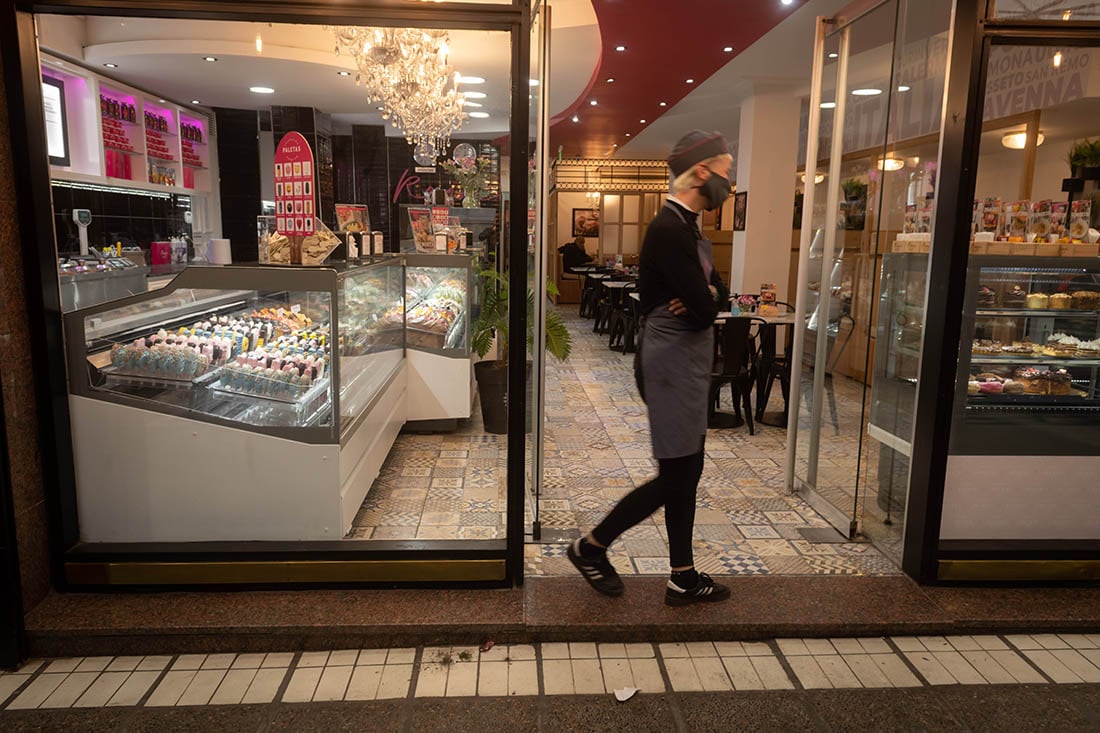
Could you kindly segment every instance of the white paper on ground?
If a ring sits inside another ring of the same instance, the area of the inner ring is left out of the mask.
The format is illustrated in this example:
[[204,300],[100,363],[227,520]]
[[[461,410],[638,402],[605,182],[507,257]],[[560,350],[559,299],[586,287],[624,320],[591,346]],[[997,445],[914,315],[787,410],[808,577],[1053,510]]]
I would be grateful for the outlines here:
[[639,690],[638,688],[628,687],[626,688],[618,689],[614,690],[614,694],[618,702],[625,702],[632,698]]

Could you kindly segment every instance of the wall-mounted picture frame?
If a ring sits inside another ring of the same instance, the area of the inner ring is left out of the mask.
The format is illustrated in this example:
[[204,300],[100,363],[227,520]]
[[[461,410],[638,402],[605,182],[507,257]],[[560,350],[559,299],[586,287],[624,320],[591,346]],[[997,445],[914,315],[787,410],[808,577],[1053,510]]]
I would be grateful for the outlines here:
[[734,193],[733,222],[733,231],[745,231],[746,225],[747,197],[747,191],[743,191]]
[[572,234],[574,237],[579,236],[583,236],[587,238],[598,238],[600,230],[600,214],[599,209],[589,208],[573,208],[572,213],[573,225]]

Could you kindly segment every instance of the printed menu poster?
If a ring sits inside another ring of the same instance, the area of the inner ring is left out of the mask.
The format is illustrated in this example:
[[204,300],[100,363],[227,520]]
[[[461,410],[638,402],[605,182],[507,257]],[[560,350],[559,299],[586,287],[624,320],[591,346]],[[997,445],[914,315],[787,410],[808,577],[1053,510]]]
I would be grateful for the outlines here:
[[276,228],[279,233],[288,236],[308,236],[314,234],[314,219],[316,212],[316,204],[314,184],[314,158],[308,142],[299,132],[289,132],[280,141],[276,149],[274,166],[275,171]]
[[422,252],[435,252],[435,245],[432,224],[431,210],[427,207],[409,207],[408,212],[411,230],[417,251]]
[[449,207],[443,206],[433,206],[431,209],[433,231],[439,233],[448,227],[449,211]]
[[335,204],[336,212],[337,230],[344,232],[365,232],[370,231],[368,207],[364,205],[342,204]]

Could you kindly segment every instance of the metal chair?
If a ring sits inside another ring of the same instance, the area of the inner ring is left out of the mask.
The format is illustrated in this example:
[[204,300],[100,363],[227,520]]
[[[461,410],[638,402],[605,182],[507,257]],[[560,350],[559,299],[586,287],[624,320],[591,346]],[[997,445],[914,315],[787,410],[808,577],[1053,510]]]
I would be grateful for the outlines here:
[[708,403],[708,422],[713,418],[719,405],[721,389],[726,384],[730,385],[732,403],[737,417],[741,418],[742,407],[750,435],[755,435],[755,430],[751,402],[751,388],[756,377],[755,342],[759,330],[754,334],[753,329],[759,319],[747,317],[737,317],[724,320],[718,327],[719,333],[715,343],[715,360],[711,375],[710,396]]

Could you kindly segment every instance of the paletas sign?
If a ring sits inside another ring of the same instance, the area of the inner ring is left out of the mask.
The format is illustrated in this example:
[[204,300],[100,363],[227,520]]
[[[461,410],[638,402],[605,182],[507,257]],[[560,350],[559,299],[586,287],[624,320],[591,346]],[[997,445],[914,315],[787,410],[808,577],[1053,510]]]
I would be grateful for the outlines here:
[[288,236],[307,236],[314,234],[314,218],[316,211],[314,180],[314,159],[309,143],[299,132],[289,132],[281,139],[276,148],[274,168],[276,209],[276,228],[279,233]]

